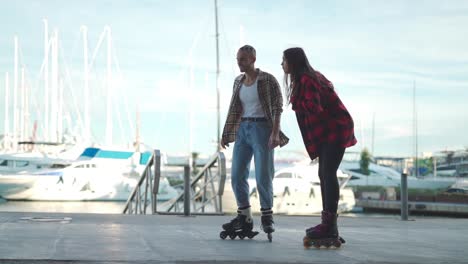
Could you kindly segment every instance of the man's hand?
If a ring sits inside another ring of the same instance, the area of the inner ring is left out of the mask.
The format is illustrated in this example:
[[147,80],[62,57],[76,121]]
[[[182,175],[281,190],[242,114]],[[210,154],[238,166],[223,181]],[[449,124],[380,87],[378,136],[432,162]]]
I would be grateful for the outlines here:
[[222,149],[227,149],[225,148],[229,147],[229,143],[225,143],[223,138],[222,140],[221,138],[220,145]]
[[271,133],[269,140],[269,145],[270,149],[273,149],[279,145],[280,143],[279,131],[272,131],[272,135]]

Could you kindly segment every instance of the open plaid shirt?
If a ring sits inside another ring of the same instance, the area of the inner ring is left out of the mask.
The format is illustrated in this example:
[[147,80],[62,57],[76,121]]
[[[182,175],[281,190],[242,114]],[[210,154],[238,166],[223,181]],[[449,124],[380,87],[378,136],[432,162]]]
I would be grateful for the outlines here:
[[353,119],[336,93],[331,82],[323,75],[320,72],[316,71],[317,80],[305,74],[301,77],[300,82],[293,88],[297,90],[291,98],[292,108],[295,112],[302,136],[308,153],[311,159],[315,159],[318,155],[321,144],[334,144],[340,147],[346,148],[355,145],[357,141],[354,134],[354,124]]
[[[258,93],[260,101],[266,117],[272,126],[273,124],[273,120],[280,118],[282,111],[283,101],[280,87],[275,77],[268,73],[257,69],[258,77]],[[224,143],[235,142],[237,132],[240,125],[243,110],[239,96],[239,92],[245,78],[245,74],[241,74],[235,79],[233,87],[233,92],[225,125],[223,130],[222,139]],[[287,144],[289,140],[284,134],[284,133],[280,131],[280,145],[281,147]]]

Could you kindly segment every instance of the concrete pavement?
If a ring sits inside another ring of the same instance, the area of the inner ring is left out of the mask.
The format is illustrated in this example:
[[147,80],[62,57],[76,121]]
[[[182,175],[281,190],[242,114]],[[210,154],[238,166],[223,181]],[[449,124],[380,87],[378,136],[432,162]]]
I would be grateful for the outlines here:
[[[196,216],[188,217],[168,215],[134,215],[31,213],[1,212],[0,217],[0,263],[121,263],[300,263],[468,263],[468,223],[467,219],[441,218],[417,218],[413,221],[401,221],[395,217],[343,217],[339,218],[340,234],[348,241],[339,249],[303,249],[302,242],[305,228],[319,222],[319,217],[275,216],[277,232],[273,233],[273,242],[269,243],[265,234],[261,233],[252,240],[220,240],[219,235],[221,224],[230,220],[233,216]],[[255,229],[259,228],[259,216],[255,216]]]

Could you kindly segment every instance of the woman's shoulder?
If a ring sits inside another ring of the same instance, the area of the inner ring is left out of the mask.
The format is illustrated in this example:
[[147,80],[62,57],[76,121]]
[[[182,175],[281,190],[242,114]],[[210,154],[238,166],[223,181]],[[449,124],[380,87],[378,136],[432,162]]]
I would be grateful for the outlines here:
[[300,80],[301,84],[306,85],[310,85],[318,87],[328,87],[333,89],[334,88],[332,82],[327,79],[321,72],[317,71],[316,71],[312,73],[305,73],[301,76]]
[[322,86],[328,87],[329,88],[334,89],[334,86],[332,82],[325,77],[322,73],[317,71],[316,73],[318,80]]
[[304,85],[314,85],[314,84],[316,81],[316,77],[313,75],[316,73],[303,73],[301,77],[300,78],[300,83]]

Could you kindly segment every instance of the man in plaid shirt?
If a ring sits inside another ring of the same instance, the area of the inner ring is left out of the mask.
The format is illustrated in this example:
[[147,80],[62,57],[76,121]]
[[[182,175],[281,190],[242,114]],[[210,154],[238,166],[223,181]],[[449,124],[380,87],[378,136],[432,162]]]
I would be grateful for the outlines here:
[[252,156],[254,156],[257,189],[259,193],[262,214],[261,219],[263,229],[271,240],[271,233],[274,232],[272,213],[273,199],[273,189],[272,182],[274,175],[274,162],[273,157],[275,147],[287,145],[289,139],[280,131],[280,122],[283,104],[280,86],[274,76],[255,68],[256,52],[252,46],[246,45],[239,49],[237,56],[237,63],[242,74],[235,79],[233,87],[233,92],[226,121],[222,135],[221,144],[223,148],[228,147],[230,142],[235,142],[233,153],[231,177],[232,188],[235,195],[238,207],[238,216],[229,223],[223,225],[223,229],[229,233],[240,237],[252,235],[253,222],[250,208],[248,180]]

